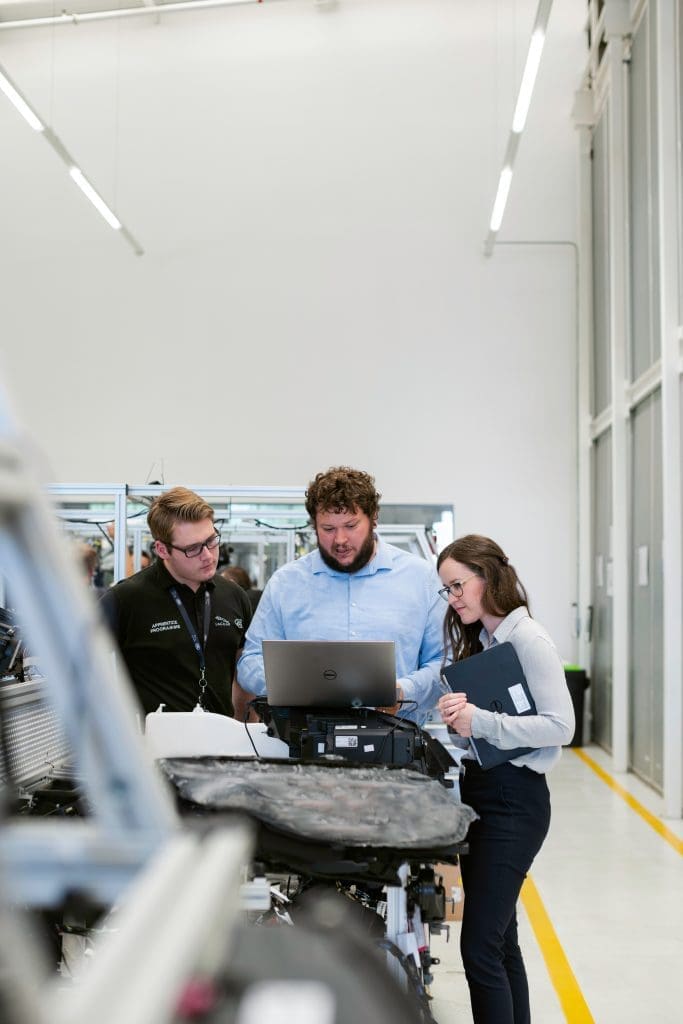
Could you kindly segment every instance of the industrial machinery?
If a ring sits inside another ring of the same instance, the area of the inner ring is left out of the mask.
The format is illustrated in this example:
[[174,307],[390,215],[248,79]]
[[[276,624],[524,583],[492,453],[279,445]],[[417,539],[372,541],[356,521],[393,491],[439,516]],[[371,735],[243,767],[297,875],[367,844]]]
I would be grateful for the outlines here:
[[[454,796],[453,777],[458,768],[442,745],[413,723],[365,708],[345,711],[269,708],[263,700],[255,703],[263,722],[248,725],[197,709],[191,713],[157,712],[146,717],[146,741],[175,790],[181,815],[195,823],[246,815],[255,829],[254,856],[271,894],[271,908],[259,915],[260,925],[290,927],[308,907],[313,895],[342,899],[354,919],[384,953],[392,973],[414,997],[416,1020],[431,1020],[427,990],[432,977],[431,935],[445,928],[446,893],[434,865],[456,862],[474,813]],[[370,763],[353,755],[358,745],[342,746],[347,756],[321,752],[319,737],[332,735],[341,718],[346,735],[352,728],[380,735],[379,752]],[[309,745],[307,728],[317,737]],[[401,735],[402,743],[393,743],[393,735]]]
[[[171,715],[157,714],[164,726],[141,736],[127,679],[115,671],[110,642],[39,484],[30,441],[10,413],[7,398],[0,390],[0,564],[3,606],[12,610],[0,620],[0,779],[3,817],[0,838],[0,1015],[4,1024],[164,1024],[192,1020],[230,1024],[281,1024],[284,1006],[302,1024],[346,1024],[367,1018],[382,1024],[415,1024],[429,1018],[426,1002],[414,997],[430,974],[424,939],[441,918],[442,893],[430,865],[434,856],[457,856],[470,819],[437,779],[415,769],[415,740],[411,766],[296,763],[286,745],[262,724],[247,727],[223,718],[217,731],[207,715],[174,746],[162,732]],[[60,938],[81,938],[87,947],[73,984],[62,948],[57,971],[55,950],[43,940],[46,920]],[[340,812],[336,838],[314,803],[332,786],[327,801]],[[426,794],[435,804],[428,835],[408,808],[427,807]],[[389,834],[383,818],[395,820],[403,836]],[[217,800],[207,780],[219,778],[221,794]],[[126,519],[122,496],[118,518]],[[351,807],[366,810],[364,821]]]
[[[2,801],[0,831],[0,1019],[9,1024],[120,1024],[163,1024],[174,1019],[189,986],[216,973],[228,955],[239,907],[238,890],[250,855],[251,836],[245,825],[213,829],[210,835],[194,834],[183,828],[165,782],[156,771],[139,732],[129,686],[114,673],[109,642],[95,606],[73,564],[38,481],[33,445],[13,414],[0,382],[0,567],[3,579],[3,605],[13,610],[4,620],[0,688],[2,756]],[[57,915],[66,928],[70,912],[95,913],[117,906],[117,925],[98,935],[92,946],[92,966],[74,986],[54,969],[50,949],[40,937],[43,915]],[[79,799],[56,799],[46,814],[39,795],[65,774]],[[154,959],[141,954],[153,948]]]
[[[346,1024],[368,1018],[380,1024],[415,1024],[430,1018],[426,999],[418,999],[429,976],[428,933],[442,918],[443,893],[432,867],[434,861],[457,857],[471,817],[437,778],[414,767],[424,740],[412,737],[411,764],[306,763],[262,723],[250,726],[206,714],[148,716],[147,736],[141,735],[127,678],[114,670],[110,639],[60,534],[35,472],[33,451],[0,388],[0,566],[5,614],[0,629],[0,784],[0,1020],[14,1024],[171,1024],[192,1019],[225,1024],[280,1024],[283,1005],[302,1024]],[[44,937],[46,920],[53,931],[87,941],[75,984]],[[174,718],[182,740],[163,733]]]

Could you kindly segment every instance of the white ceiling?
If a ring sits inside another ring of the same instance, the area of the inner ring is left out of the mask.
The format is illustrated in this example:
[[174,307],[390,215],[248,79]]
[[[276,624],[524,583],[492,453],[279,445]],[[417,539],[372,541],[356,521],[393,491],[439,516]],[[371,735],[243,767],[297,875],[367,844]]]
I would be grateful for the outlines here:
[[[129,10],[146,6],[164,6],[168,3],[177,3],[179,0],[146,0],[126,0],[126,2],[115,3],[110,0],[69,0],[68,4],[56,3],[52,0],[4,0],[0,6],[0,21],[9,24],[19,21],[45,19],[54,19],[78,21],[80,15],[93,12]],[[227,5],[245,3],[250,0],[223,0]],[[209,0],[203,0],[207,6]],[[219,4],[221,0],[214,0]]]
[[[71,182],[64,165],[0,94],[0,263],[3,371],[55,481],[141,481],[162,462],[167,483],[303,485],[320,468],[341,462],[371,469],[387,502],[455,503],[459,530],[489,533],[519,555],[545,623],[560,640],[566,631],[574,568],[576,284],[573,246],[502,248],[485,261],[483,247],[536,7],[536,0],[269,0],[256,4],[104,22],[0,32],[0,62],[146,250],[140,258],[99,217]],[[573,240],[576,236],[578,143],[569,112],[585,61],[582,0],[555,0],[537,90],[519,151],[501,240]],[[0,0],[0,20],[21,9]]]
[[[147,252],[223,241],[245,229],[254,197],[321,217],[341,178],[360,173],[366,146],[396,146],[407,161],[428,157],[440,132],[450,135],[457,163],[452,185],[468,210],[477,207],[484,239],[536,6],[535,0],[444,0],[426,5],[420,0],[268,0],[264,3],[83,24],[3,30],[2,24],[19,18],[47,16],[65,9],[53,0],[0,0],[0,61],[41,117],[47,122]],[[572,159],[568,118],[582,63],[582,5],[575,0],[556,0],[532,111],[518,157],[507,217],[500,235],[523,232],[536,204],[548,209],[550,232],[573,230],[562,217],[555,223],[554,164]],[[107,228],[98,222],[66,176],[64,167],[0,95],[0,119],[5,155],[0,216],[4,239],[12,241],[12,259],[36,255],[36,246],[96,244]],[[376,46],[379,35],[387,52],[377,59],[376,89],[358,86],[349,63],[349,45]],[[414,77],[414,109],[391,109],[392,75]],[[73,0],[67,10],[78,12],[107,7],[105,0]],[[459,27],[456,39],[447,31],[455,10]],[[311,147],[312,120],[321,145]],[[120,0],[119,6],[144,7],[136,0]],[[400,137],[414,132],[413,143]]]

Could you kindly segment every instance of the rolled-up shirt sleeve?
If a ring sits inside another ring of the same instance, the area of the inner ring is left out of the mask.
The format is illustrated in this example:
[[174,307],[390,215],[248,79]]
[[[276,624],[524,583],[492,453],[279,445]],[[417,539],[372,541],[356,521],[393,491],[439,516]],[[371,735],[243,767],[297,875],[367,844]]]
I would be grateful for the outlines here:
[[539,635],[524,644],[523,648],[516,648],[525,677],[536,706],[536,715],[512,716],[477,708],[472,717],[472,733],[475,739],[482,738],[503,750],[519,747],[558,747],[569,742],[573,736],[575,725],[574,711],[562,664],[553,643],[548,639]]
[[409,713],[418,721],[423,721],[436,704],[438,700],[448,689],[441,676],[441,668],[443,660],[443,622],[444,618],[443,603],[436,594],[429,611],[420,648],[417,667],[397,680],[402,690],[404,698],[403,713]]
[[243,689],[260,697],[266,693],[266,686],[262,646],[263,639],[287,639],[281,615],[274,596],[278,585],[276,577],[272,577],[264,591],[246,635],[243,652],[237,664],[237,681]]

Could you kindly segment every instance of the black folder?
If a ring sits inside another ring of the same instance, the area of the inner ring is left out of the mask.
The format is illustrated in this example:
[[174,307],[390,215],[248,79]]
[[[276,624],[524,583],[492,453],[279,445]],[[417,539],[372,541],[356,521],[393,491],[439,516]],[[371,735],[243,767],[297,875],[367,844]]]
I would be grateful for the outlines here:
[[[469,702],[483,709],[510,715],[534,715],[538,712],[513,645],[509,642],[495,645],[480,653],[453,663],[445,668],[443,673],[452,691],[466,693]],[[488,769],[528,753],[535,748],[525,747],[510,749],[500,749],[483,739],[469,738],[481,768]]]

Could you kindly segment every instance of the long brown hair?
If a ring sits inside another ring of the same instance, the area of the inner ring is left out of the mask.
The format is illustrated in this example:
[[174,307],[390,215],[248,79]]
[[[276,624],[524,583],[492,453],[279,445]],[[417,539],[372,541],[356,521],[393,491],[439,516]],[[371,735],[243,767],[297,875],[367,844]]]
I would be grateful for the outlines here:
[[[437,570],[447,558],[465,565],[486,582],[481,601],[484,609],[490,615],[505,616],[518,607],[529,606],[529,600],[525,589],[501,547],[491,539],[483,536],[471,534],[457,540],[442,550],[437,558]],[[444,621],[444,645],[445,657],[451,652],[454,661],[461,660],[483,650],[479,636],[483,624],[478,620],[472,624],[463,625],[454,609],[449,604]]]

